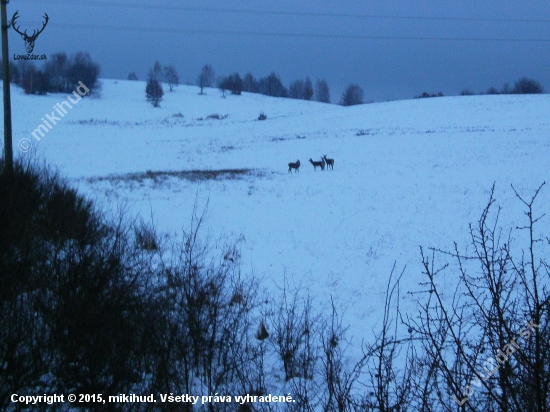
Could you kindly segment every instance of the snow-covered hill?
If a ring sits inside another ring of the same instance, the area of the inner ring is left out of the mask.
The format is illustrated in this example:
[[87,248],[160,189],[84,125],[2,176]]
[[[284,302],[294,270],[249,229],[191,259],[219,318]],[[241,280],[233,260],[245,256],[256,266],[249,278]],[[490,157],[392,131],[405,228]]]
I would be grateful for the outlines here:
[[[43,157],[105,207],[114,209],[123,204],[148,221],[152,218],[158,229],[177,237],[188,228],[195,203],[200,213],[208,205],[203,234],[230,242],[239,239],[244,272],[261,277],[268,290],[282,284],[284,276],[312,292],[321,303],[331,294],[346,311],[346,322],[353,324],[353,335],[367,334],[378,322],[387,279],[394,262],[399,270],[406,266],[402,290],[405,307],[415,299],[422,273],[419,245],[451,248],[453,240],[464,246],[468,240],[468,224],[477,220],[495,182],[497,202],[504,207],[501,224],[516,226],[523,210],[509,185],[528,196],[550,175],[550,95],[461,96],[378,103],[345,108],[333,105],[247,94],[222,98],[219,90],[206,88],[206,95],[198,95],[198,87],[180,86],[172,92],[166,91],[160,109],[145,101],[144,82],[103,80],[100,98],[83,98],[38,142],[31,135],[57,103],[64,102],[66,95],[24,96],[19,88],[12,91],[14,145],[17,155]],[[335,159],[334,171],[315,171],[307,159],[319,160],[322,154]],[[29,139],[34,146],[28,153],[19,153],[17,146],[21,139]],[[548,213],[550,190],[542,191],[539,205]],[[300,173],[288,173],[288,162],[301,161]],[[262,111],[268,118],[263,121],[256,120]]]

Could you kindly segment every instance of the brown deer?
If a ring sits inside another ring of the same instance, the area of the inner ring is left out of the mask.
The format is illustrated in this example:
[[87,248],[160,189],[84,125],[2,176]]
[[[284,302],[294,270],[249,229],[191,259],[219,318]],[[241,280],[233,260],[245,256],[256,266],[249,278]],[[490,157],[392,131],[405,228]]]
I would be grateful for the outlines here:
[[288,172],[291,172],[293,168],[297,172],[299,172],[300,164],[300,160],[297,160],[295,163],[293,162],[288,163],[289,168]]
[[18,17],[18,11],[16,11],[12,18],[11,24],[14,29],[17,33],[21,35],[21,36],[25,42],[25,46],[28,53],[32,53],[34,48],[34,44],[39,34],[44,30],[49,20],[48,14],[44,13],[45,20],[42,28],[38,30],[34,30],[32,35],[30,37],[27,33],[27,30],[24,32],[19,31],[19,27],[16,26],[16,21]]
[[333,169],[334,163],[334,159],[330,159],[325,156],[327,155],[323,155],[323,158],[326,163],[327,167],[327,171],[328,170],[329,166],[332,171]]
[[314,167],[314,171],[316,171],[316,167],[320,167],[322,171],[325,167],[325,160],[323,159],[320,161],[314,161],[310,158],[309,160],[312,164]]

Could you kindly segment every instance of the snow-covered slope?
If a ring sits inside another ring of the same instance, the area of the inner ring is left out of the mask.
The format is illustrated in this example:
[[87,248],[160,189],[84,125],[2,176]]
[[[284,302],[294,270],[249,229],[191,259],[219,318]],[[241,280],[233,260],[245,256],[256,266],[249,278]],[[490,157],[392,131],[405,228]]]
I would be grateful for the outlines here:
[[[206,89],[206,95],[198,95],[198,87],[180,86],[172,92],[166,91],[160,109],[145,101],[143,82],[104,80],[100,98],[86,98],[77,103],[38,143],[31,135],[56,104],[65,100],[65,95],[26,96],[18,89],[13,89],[14,149],[23,137],[33,141],[31,152],[57,166],[85,192],[109,209],[126,203],[132,212],[154,222],[159,229],[178,237],[189,225],[195,202],[200,212],[208,205],[204,234],[229,241],[239,239],[244,273],[255,273],[268,289],[281,284],[284,275],[311,291],[321,301],[332,294],[346,310],[346,321],[354,326],[352,334],[360,335],[378,322],[385,285],[394,262],[399,270],[406,266],[402,290],[405,307],[415,299],[422,273],[419,245],[449,248],[454,241],[467,245],[468,223],[476,221],[487,201],[490,188],[496,182],[496,198],[503,207],[502,225],[517,225],[523,211],[510,186],[528,196],[550,176],[550,95],[522,96],[515,95],[446,97],[370,104],[345,108],[340,106],[246,94],[223,98],[217,89]],[[199,179],[177,172],[194,170],[213,171],[227,169],[245,169],[242,174],[228,173],[215,180]],[[322,154],[335,159],[334,171],[315,171],[307,159],[319,160]],[[548,212],[550,189],[544,190],[539,204]],[[288,173],[288,162],[301,161],[300,173]],[[262,111],[268,116],[263,122],[256,119]]]

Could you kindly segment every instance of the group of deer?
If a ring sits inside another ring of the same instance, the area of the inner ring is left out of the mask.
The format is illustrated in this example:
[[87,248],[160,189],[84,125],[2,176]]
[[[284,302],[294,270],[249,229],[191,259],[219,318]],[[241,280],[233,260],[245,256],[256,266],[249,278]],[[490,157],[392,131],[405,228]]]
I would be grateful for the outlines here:
[[[314,171],[316,171],[316,168],[319,167],[323,170],[325,169],[325,166],[329,169],[333,170],[334,163],[334,159],[327,158],[327,157],[328,156],[324,155],[321,157],[321,161],[314,161],[310,158],[309,160],[312,164],[314,167]],[[299,171],[300,165],[300,160],[295,161],[297,162],[291,162],[287,165],[289,166],[288,172],[291,172],[293,168],[297,173]]]

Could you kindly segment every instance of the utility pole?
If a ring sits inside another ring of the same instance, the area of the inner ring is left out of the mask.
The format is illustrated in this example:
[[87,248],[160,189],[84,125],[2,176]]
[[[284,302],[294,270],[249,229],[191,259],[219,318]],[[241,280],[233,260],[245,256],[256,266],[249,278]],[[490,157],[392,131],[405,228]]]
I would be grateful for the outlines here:
[[1,0],[1,21],[2,43],[2,54],[3,76],[3,93],[4,115],[4,152],[5,172],[10,174],[13,173],[13,159],[12,136],[11,111],[10,81],[9,64],[8,41],[7,4],[8,0]]

